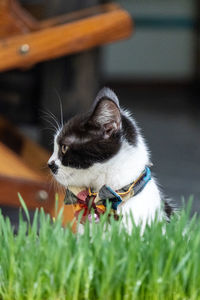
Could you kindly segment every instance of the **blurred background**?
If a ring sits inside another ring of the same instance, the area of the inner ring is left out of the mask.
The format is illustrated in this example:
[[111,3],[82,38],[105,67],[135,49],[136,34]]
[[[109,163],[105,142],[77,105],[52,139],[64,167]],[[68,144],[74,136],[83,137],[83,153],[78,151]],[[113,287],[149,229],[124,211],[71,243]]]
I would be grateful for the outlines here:
[[[99,88],[106,86],[112,87],[119,97],[121,106],[130,109],[140,126],[152,153],[153,169],[165,195],[173,199],[177,205],[181,205],[182,196],[187,200],[190,195],[194,195],[193,211],[200,211],[200,173],[199,169],[200,161],[200,84],[200,5],[198,0],[123,0],[115,1],[128,11],[134,21],[134,32],[128,40],[117,42],[90,50],[49,61],[39,63],[23,70],[11,70],[0,73],[0,113],[14,124],[27,136],[51,151],[53,138],[52,131],[44,130],[48,125],[44,119],[43,110],[49,110],[59,118],[60,113],[59,96],[63,104],[64,117],[66,121],[77,112],[86,110],[92,102]],[[74,11],[109,1],[87,0],[20,0],[21,5],[29,11],[38,20]]]

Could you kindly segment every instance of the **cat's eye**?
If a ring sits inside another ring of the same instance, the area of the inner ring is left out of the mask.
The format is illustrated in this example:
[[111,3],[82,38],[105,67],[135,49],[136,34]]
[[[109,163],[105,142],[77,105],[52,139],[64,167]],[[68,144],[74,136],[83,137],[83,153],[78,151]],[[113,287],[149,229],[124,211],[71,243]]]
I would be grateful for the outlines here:
[[62,154],[65,154],[67,152],[68,148],[68,146],[64,145],[63,146],[62,144],[61,149]]

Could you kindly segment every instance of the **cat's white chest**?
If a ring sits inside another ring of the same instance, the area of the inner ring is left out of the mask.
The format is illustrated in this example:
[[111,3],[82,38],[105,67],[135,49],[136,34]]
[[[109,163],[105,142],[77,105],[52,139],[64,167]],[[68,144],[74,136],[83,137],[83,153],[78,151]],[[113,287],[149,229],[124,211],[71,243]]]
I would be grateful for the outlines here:
[[136,225],[140,225],[144,228],[146,224],[151,224],[151,223],[155,218],[162,219],[163,216],[161,204],[161,200],[160,193],[154,180],[152,178],[141,192],[124,203],[121,204],[118,208],[118,213],[122,215],[122,221],[125,226],[129,229],[131,230],[132,226],[132,216]]

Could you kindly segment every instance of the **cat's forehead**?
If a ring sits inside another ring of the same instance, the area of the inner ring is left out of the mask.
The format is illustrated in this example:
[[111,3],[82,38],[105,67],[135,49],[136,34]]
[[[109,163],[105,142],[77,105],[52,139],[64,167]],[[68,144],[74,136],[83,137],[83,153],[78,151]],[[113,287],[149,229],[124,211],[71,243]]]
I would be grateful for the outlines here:
[[56,141],[58,145],[67,144],[71,144],[77,141],[77,137],[74,135],[61,135],[61,136],[59,135],[56,140]]
[[67,130],[66,129],[64,126],[58,135],[57,134],[56,141],[58,145],[67,144],[72,144],[79,141],[80,138],[79,137],[76,133],[77,132],[74,132]]
[[84,117],[76,116],[75,117],[71,119],[66,123],[65,123],[63,127],[59,133],[56,138],[56,141],[58,145],[64,144],[68,144],[79,143],[83,141],[84,140],[88,140],[88,135],[83,129],[81,125],[83,118]]

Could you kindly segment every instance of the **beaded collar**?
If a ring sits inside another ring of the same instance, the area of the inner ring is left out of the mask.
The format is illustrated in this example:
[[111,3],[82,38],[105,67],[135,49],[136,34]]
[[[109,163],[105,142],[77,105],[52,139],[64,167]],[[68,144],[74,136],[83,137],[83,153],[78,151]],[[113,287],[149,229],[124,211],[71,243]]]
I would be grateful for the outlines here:
[[92,218],[91,213],[93,209],[94,214],[95,222],[99,222],[100,215],[105,213],[107,204],[110,203],[111,207],[111,211],[115,219],[118,219],[117,210],[118,206],[122,203],[133,197],[143,190],[146,185],[151,178],[151,173],[150,168],[146,166],[145,169],[139,177],[133,182],[116,191],[115,191],[110,187],[106,185],[102,186],[98,193],[93,190],[94,189],[89,188],[69,186],[66,191],[64,202],[67,205],[74,204],[75,214],[74,212],[75,217],[80,223],[84,224],[87,218],[90,222]]

